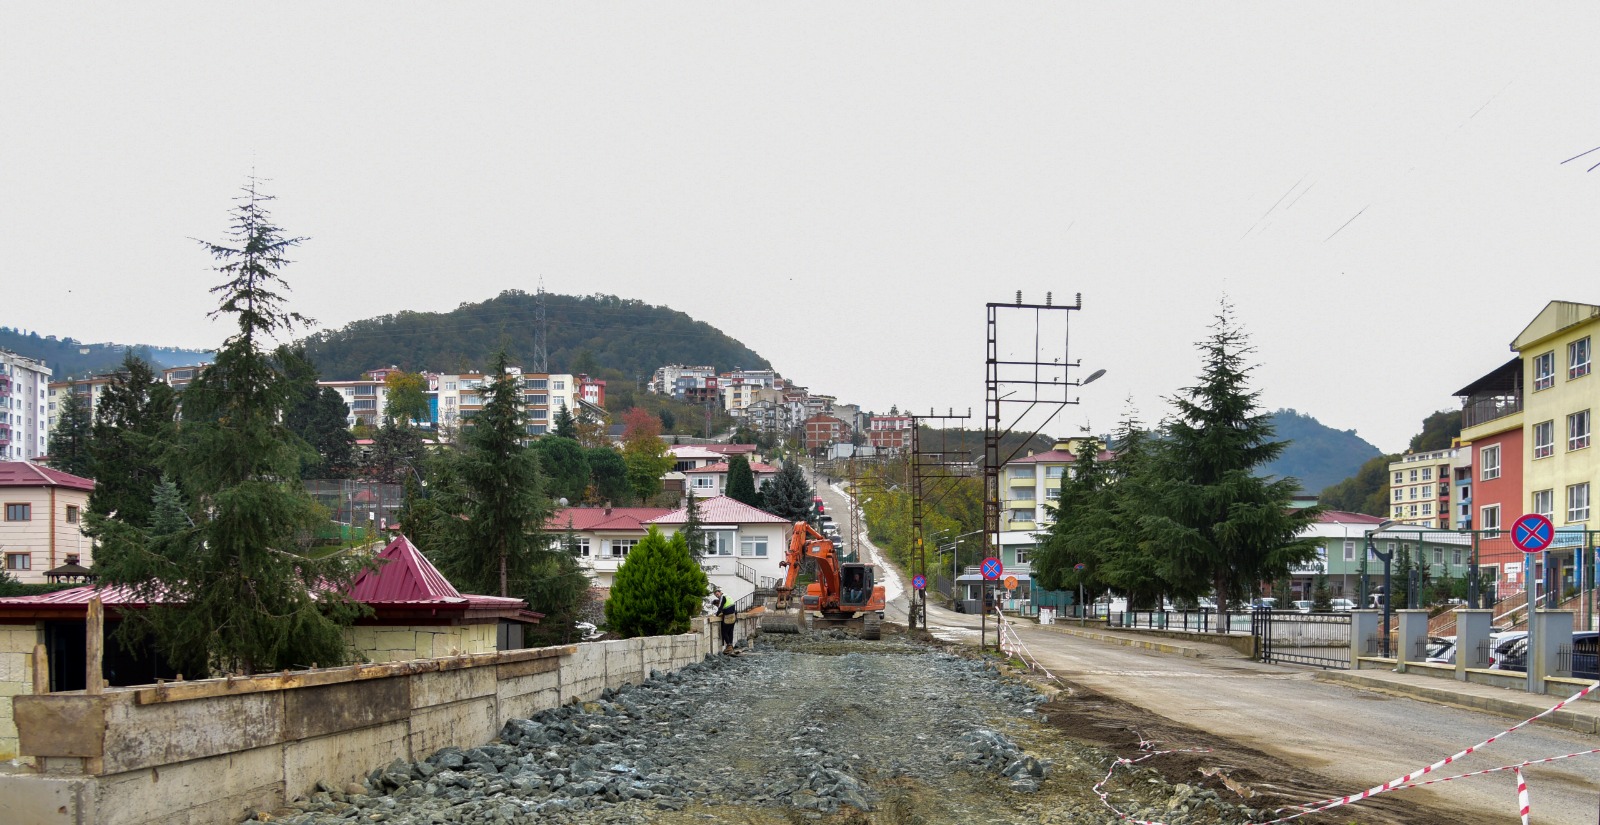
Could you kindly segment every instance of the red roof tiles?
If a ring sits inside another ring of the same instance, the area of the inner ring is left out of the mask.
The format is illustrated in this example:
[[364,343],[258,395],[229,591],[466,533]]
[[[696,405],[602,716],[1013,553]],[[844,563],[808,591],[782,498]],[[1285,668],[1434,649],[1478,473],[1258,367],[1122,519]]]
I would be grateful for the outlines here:
[[646,522],[674,512],[671,508],[638,507],[634,508],[609,508],[587,507],[583,508],[568,508],[557,511],[546,523],[545,529],[552,532],[577,531],[629,531],[646,532]]
[[[726,496],[718,496],[698,502],[701,521],[707,524],[733,524],[772,523],[789,524],[787,520],[750,506]],[[650,520],[649,524],[675,525],[685,523],[687,519],[687,509],[681,508],[660,517]]]
[[0,462],[0,487],[63,487],[92,492],[96,483],[92,480],[24,461]]

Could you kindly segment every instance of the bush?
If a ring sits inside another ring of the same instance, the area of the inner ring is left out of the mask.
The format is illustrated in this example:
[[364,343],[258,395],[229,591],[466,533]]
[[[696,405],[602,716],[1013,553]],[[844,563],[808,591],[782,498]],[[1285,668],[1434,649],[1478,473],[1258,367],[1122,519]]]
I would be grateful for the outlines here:
[[680,532],[667,539],[652,527],[646,537],[632,549],[616,574],[605,609],[606,623],[610,630],[628,638],[640,636],[682,633],[689,629],[690,619],[700,614],[708,586],[706,574],[691,555],[685,538]]

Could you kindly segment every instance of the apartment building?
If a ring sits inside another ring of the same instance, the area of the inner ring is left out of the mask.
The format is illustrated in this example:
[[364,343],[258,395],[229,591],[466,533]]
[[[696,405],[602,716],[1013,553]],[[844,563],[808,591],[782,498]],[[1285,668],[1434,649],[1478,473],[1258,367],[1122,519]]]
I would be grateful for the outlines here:
[[0,507],[4,507],[0,520],[0,553],[6,573],[24,583],[47,583],[46,574],[72,561],[85,567],[92,565],[93,542],[82,534],[83,517],[94,481],[25,461],[0,462]]
[[37,458],[46,455],[51,422],[48,408],[51,370],[42,362],[0,349],[0,459],[21,460]]
[[52,382],[47,387],[47,426],[53,431],[59,417],[60,408],[69,393],[74,394],[89,407],[92,421],[98,420],[100,400],[114,379],[110,374],[83,378]]
[[850,432],[844,421],[831,415],[817,414],[804,420],[804,446],[809,451],[825,449],[832,444],[850,441]]
[[162,375],[164,382],[174,390],[180,392],[186,388],[202,371],[208,367],[209,363],[166,368]]
[[664,366],[657,369],[648,384],[648,390],[653,393],[672,396],[676,399],[702,403],[709,400],[719,400],[719,378],[714,365],[689,366],[678,364]]
[[1446,528],[1451,527],[1451,481],[1455,450],[1448,449],[1418,453],[1409,453],[1389,464],[1390,484],[1390,507],[1392,520],[1406,525]]
[[914,425],[914,417],[906,415],[876,415],[871,418],[867,433],[869,444],[883,452],[902,452],[911,448],[912,432]]
[[[1518,355],[1454,393],[1462,402],[1462,430],[1460,441],[1472,459],[1464,474],[1470,479],[1470,487],[1457,500],[1456,528],[1489,530],[1489,537],[1525,514],[1524,484],[1524,399],[1525,377],[1522,357]],[[1479,544],[1480,565],[1492,578],[1519,585],[1524,555],[1507,540],[1492,538]]]
[[382,417],[387,401],[387,388],[383,380],[366,377],[358,380],[346,381],[319,381],[318,386],[335,388],[341,395],[347,408],[347,426],[353,427],[359,424],[367,426],[376,426],[382,424]]
[[604,408],[606,399],[606,381],[602,379],[596,379],[584,374],[577,374],[574,378],[576,385],[576,396],[578,400],[598,408]]

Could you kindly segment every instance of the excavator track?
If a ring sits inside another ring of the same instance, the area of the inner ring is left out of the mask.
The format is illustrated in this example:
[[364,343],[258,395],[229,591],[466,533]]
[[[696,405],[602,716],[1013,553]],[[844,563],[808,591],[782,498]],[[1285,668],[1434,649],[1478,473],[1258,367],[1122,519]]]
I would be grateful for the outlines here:
[[864,640],[879,640],[881,637],[881,619],[875,615],[869,615],[863,618],[863,622],[860,634],[860,638]]

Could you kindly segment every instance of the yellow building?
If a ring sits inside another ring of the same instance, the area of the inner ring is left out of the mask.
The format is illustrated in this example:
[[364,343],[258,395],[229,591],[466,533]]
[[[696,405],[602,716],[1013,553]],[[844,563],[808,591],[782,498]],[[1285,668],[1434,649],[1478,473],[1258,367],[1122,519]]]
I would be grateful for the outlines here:
[[1516,338],[1511,347],[1521,355],[1525,373],[1523,414],[1525,437],[1523,486],[1526,511],[1548,515],[1559,529],[1598,529],[1600,521],[1591,519],[1593,489],[1600,471],[1600,451],[1593,449],[1593,411],[1600,406],[1600,379],[1592,375],[1593,336],[1600,331],[1600,306],[1553,300]]
[[1451,465],[1455,457],[1454,448],[1420,453],[1409,453],[1389,464],[1391,520],[1405,524],[1428,527],[1446,528],[1450,526],[1450,495]]

